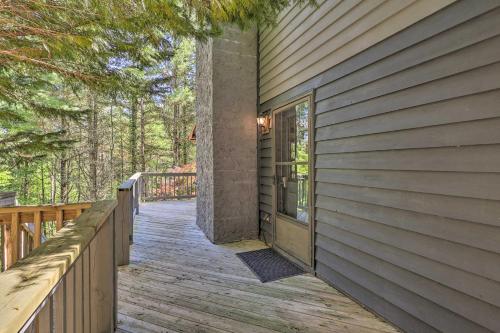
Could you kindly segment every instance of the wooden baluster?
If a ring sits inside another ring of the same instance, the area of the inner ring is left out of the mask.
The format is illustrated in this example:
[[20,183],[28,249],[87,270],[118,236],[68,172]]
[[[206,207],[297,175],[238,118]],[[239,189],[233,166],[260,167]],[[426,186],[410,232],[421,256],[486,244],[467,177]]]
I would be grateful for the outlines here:
[[56,211],[56,230],[59,231],[63,226],[63,212],[62,208],[58,208]]
[[33,243],[34,248],[37,248],[41,243],[41,230],[42,224],[41,215],[41,211],[37,211],[35,212],[34,213],[34,245]]
[[22,259],[24,256],[24,249],[25,251],[24,240],[25,236],[24,231],[21,224],[19,226],[19,232],[18,245],[19,243],[18,250],[18,259]]
[[171,189],[171,185],[169,181],[169,177],[166,175],[164,175],[165,188],[165,192],[162,199],[165,200],[167,200],[170,194]]
[[20,234],[21,238],[20,247],[21,247],[19,255],[19,259],[21,259],[27,256],[29,252],[29,235],[27,231],[24,227],[24,225],[20,223]]
[[19,212],[14,212],[16,213],[12,213],[11,217],[10,234],[9,245],[8,245],[10,253],[10,261],[7,266],[8,267],[13,266],[11,265],[15,264],[18,259],[20,245],[19,232],[19,220],[20,216]]
[[147,183],[146,190],[146,197],[149,198],[151,194],[150,191],[151,193],[151,177],[148,176],[146,179],[146,185]]
[[6,256],[6,241],[5,241],[7,233],[7,226],[5,225],[0,225],[0,230],[1,236],[0,234],[1,239],[0,246],[2,250],[2,254],[0,258],[0,262],[1,266],[0,268],[0,272],[5,270],[6,268],[6,261],[7,263]]
[[162,197],[161,196],[161,176],[156,176],[156,188],[157,186],[156,194],[156,198]]
[[152,195],[153,199],[157,197],[158,195],[158,177],[156,176],[154,176],[153,181],[153,185],[154,183],[153,187],[154,189]]
[[158,189],[156,195],[156,199],[158,199],[162,197],[163,193],[163,178],[161,175],[157,177],[158,181]]
[[64,301],[65,295],[65,281],[61,280],[55,290],[54,294],[52,295],[53,301],[53,322],[54,328],[53,333],[64,333],[65,309]]
[[83,295],[84,297],[83,280],[83,255],[75,262],[74,266],[75,282],[74,288],[75,294],[75,306],[74,310],[75,316],[75,329],[74,333],[84,333],[83,326],[83,304],[84,300]]
[[145,197],[146,193],[145,192],[145,183],[144,176],[141,175],[139,183],[140,187],[139,186],[140,200]]
[[169,181],[171,185],[170,186],[170,194],[169,192],[170,198],[173,196],[174,196],[175,190],[175,183],[173,177],[169,177]]
[[51,321],[52,315],[52,296],[49,296],[44,305],[41,309],[37,316],[35,325],[37,333],[48,333],[52,332],[52,326],[51,328],[52,319]]
[[161,197],[163,198],[167,195],[165,194],[167,189],[166,188],[167,186],[166,181],[166,177],[162,175],[161,177],[162,185]]
[[173,178],[169,176],[168,178],[169,184],[169,192],[168,196],[171,198],[173,194],[172,179]]
[[65,310],[64,316],[65,326],[65,332],[74,332],[75,324],[75,293],[76,295],[75,288],[75,269],[73,266],[66,274],[64,278],[65,288],[64,298]]

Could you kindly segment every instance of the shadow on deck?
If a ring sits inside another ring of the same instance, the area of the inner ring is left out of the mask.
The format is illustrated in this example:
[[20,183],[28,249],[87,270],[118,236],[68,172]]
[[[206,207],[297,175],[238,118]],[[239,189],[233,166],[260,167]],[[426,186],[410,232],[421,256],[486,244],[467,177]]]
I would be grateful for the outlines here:
[[119,268],[118,295],[118,332],[271,332],[396,332],[398,331],[331,287],[311,275],[298,276],[263,284],[251,272],[234,254],[238,252],[264,248],[265,244],[259,241],[245,241],[223,245],[215,245],[208,241],[195,224],[195,200],[185,201],[168,201],[142,204],[140,214],[135,222],[134,243],[131,248],[130,265]]

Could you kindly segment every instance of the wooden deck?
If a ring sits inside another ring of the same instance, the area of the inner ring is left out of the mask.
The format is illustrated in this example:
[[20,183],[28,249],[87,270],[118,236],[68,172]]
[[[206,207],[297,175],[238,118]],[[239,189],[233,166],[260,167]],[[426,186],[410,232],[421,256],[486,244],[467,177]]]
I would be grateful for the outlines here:
[[310,275],[297,276],[270,283],[262,284],[244,264],[236,257],[234,253],[266,247],[261,241],[245,241],[222,246],[210,243],[195,224],[195,201],[167,201],[141,204],[141,212],[135,223],[130,265],[119,268],[118,295],[118,332],[247,332],[251,333],[268,332],[398,332],[393,327],[379,319],[348,298],[318,279]]

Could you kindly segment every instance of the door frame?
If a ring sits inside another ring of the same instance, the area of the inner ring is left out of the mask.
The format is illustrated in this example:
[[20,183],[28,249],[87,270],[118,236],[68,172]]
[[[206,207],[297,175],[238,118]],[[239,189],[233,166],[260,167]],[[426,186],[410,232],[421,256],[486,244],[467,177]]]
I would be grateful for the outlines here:
[[[272,247],[288,259],[300,266],[308,272],[314,272],[315,268],[315,250],[315,180],[315,146],[314,135],[315,131],[314,124],[314,114],[315,110],[314,97],[314,91],[312,90],[276,106],[271,109],[272,121],[272,176],[273,180],[272,185],[272,222],[273,234]],[[276,123],[276,115],[280,112],[285,110],[291,106],[305,101],[309,102],[308,119],[308,123],[309,135],[308,139],[309,151],[308,157],[309,177],[308,183],[309,187],[308,199],[309,209],[309,219],[308,227],[310,244],[309,245],[310,263],[304,263],[279,247],[276,243],[276,216],[279,214],[280,218],[285,219],[293,223],[303,225],[305,224],[285,215],[277,212],[277,195],[276,172]]]

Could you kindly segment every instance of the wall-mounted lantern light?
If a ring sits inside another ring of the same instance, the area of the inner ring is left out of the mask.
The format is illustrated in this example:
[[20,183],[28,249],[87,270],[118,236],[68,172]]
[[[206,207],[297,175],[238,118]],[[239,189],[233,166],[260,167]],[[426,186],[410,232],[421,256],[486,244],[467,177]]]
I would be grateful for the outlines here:
[[271,118],[269,114],[264,114],[257,118],[257,123],[261,134],[266,134],[270,133],[271,127]]

